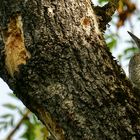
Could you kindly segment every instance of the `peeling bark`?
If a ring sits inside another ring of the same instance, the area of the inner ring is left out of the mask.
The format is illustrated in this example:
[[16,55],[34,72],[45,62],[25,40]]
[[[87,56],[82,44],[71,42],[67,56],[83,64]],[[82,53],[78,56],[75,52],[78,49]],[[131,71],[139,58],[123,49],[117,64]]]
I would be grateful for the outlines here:
[[[19,73],[14,72],[14,78],[9,76],[4,66],[5,64],[5,57],[3,51],[1,51],[0,62],[0,68],[2,69],[0,72],[2,78],[6,81],[17,96],[30,110],[34,112],[43,123],[52,131],[53,139],[80,140],[100,140],[109,139],[113,140],[130,139],[140,139],[140,120],[139,103],[135,97],[131,84],[128,80],[120,67],[113,58],[106,45],[100,27],[98,16],[96,10],[89,0],[82,0],[78,1],[70,0],[25,0],[11,1],[5,0],[0,2],[0,21],[1,31],[6,30],[9,22],[10,18],[18,13],[22,17],[25,48],[31,53],[31,58],[27,61],[26,65],[19,65]],[[4,50],[4,44],[1,38],[1,50]],[[104,23],[107,24],[109,20]],[[114,0],[116,3],[119,2]]]

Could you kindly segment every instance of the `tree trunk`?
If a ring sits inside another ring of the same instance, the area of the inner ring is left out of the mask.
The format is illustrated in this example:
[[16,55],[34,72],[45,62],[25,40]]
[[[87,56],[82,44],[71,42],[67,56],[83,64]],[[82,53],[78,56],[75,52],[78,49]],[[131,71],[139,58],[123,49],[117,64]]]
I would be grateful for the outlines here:
[[0,2],[0,22],[2,37],[0,41],[1,45],[0,68],[0,76],[6,81],[17,96],[28,108],[36,114],[39,119],[43,122],[50,132],[52,136],[52,139],[63,140],[106,140],[125,140],[123,139],[131,140],[140,139],[140,104],[134,95],[134,91],[131,84],[116,61],[114,60],[105,43],[102,33],[106,25],[110,20],[113,13],[117,5],[117,0],[110,2],[103,7],[94,7],[89,0],[36,0],[12,0],[14,1],[5,0]]

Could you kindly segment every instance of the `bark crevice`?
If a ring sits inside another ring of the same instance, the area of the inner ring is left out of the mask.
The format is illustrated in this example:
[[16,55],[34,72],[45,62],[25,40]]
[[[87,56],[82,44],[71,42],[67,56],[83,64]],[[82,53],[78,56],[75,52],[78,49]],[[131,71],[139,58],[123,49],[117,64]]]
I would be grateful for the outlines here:
[[[86,0],[78,1],[64,1],[60,0],[48,1],[32,1],[34,0],[26,1],[20,0],[15,5],[23,8],[21,9],[25,40],[25,45],[31,54],[32,57],[28,61],[26,65],[20,65],[20,73],[15,75],[14,80],[7,75],[5,68],[2,74],[3,78],[11,87],[16,95],[22,100],[25,105],[37,115],[44,124],[51,123],[47,122],[43,114],[49,113],[55,123],[55,127],[59,126],[64,134],[66,140],[80,140],[107,139],[118,140],[125,139],[140,138],[139,125],[140,125],[139,118],[139,104],[133,94],[132,86],[120,67],[114,59],[107,48],[102,34],[98,28],[98,20],[94,14],[96,12],[96,8],[92,10],[90,1]],[[7,13],[12,7],[7,7],[7,1],[5,0],[0,8],[0,11],[5,10],[0,13],[0,18],[8,22],[9,17]],[[3,58],[1,54],[0,59],[0,65],[3,69]],[[5,27],[5,23],[0,22],[1,28]],[[57,134],[56,129],[52,131]]]

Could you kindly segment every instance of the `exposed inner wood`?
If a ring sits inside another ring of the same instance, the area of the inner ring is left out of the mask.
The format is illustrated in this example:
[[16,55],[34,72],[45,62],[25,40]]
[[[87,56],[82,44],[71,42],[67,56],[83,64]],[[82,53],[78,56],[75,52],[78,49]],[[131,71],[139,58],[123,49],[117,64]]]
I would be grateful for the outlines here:
[[26,60],[30,58],[30,54],[26,49],[24,43],[24,38],[22,24],[22,19],[20,15],[15,15],[17,16],[11,17],[10,22],[9,22],[7,31],[3,31],[3,36],[5,44],[5,63],[7,70],[12,77],[14,76],[14,73],[19,71],[18,66],[22,64],[26,64]]

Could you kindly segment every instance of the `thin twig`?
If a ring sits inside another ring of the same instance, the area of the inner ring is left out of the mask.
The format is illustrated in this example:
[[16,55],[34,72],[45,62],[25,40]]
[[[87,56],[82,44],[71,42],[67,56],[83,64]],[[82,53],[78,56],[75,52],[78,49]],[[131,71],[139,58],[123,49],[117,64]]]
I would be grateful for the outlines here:
[[15,128],[11,131],[5,140],[11,140],[12,136],[14,135],[17,130],[21,125],[28,115],[29,115],[30,111],[28,109],[21,119],[17,124]]

